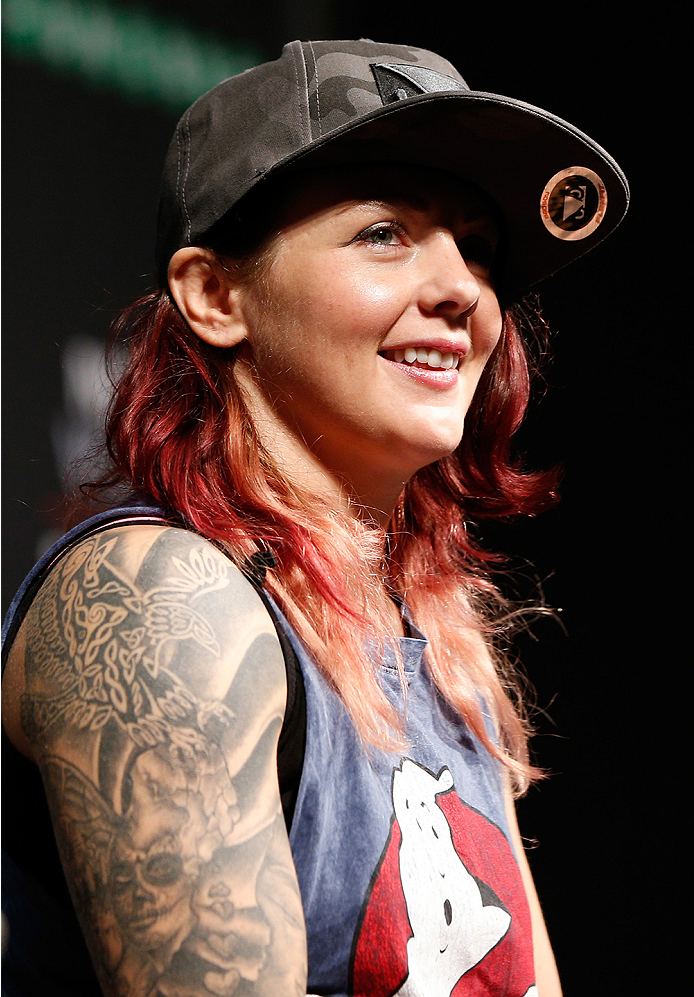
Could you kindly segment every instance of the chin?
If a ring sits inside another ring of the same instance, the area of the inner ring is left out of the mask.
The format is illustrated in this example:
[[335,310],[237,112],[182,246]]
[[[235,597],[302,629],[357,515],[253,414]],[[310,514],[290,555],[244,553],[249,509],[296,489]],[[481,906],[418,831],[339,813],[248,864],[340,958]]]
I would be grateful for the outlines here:
[[[417,448],[420,452],[420,460],[419,467],[425,466],[451,454],[459,447],[462,439],[462,427],[459,423],[455,428],[448,432],[439,427],[428,427],[428,433],[417,439]],[[422,438],[426,443],[422,447]]]
[[460,438],[455,442],[450,442],[439,446],[427,447],[426,451],[420,451],[416,459],[412,460],[409,464],[407,469],[403,473],[403,479],[408,480],[421,469],[435,463],[439,460],[444,458],[455,452],[460,443]]

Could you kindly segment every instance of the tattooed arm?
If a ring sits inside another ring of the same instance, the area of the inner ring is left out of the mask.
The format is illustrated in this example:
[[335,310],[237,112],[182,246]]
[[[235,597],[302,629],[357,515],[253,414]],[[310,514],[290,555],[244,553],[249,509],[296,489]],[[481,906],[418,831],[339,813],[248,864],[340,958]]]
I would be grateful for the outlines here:
[[21,701],[21,731],[15,728],[14,741],[40,765],[68,884],[105,994],[159,997],[305,994],[306,966],[305,935],[300,897],[280,805],[275,753],[287,695],[284,662],[274,627],[260,599],[238,570],[208,542],[182,529],[130,525],[106,530],[79,543],[53,568],[27,614],[8,664],[9,730],[12,737],[12,704]]

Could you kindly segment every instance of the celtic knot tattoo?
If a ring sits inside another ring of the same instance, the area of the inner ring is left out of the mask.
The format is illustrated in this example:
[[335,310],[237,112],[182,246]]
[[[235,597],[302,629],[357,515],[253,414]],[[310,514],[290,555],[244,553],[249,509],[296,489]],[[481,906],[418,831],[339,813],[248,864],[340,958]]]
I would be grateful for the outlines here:
[[[56,688],[55,694],[32,697],[23,707],[23,725],[34,741],[58,720],[95,732],[114,718],[141,748],[172,740],[182,748],[203,746],[195,731],[204,716],[223,723],[231,718],[225,708],[199,702],[166,664],[173,643],[190,640],[218,658],[219,648],[209,625],[191,604],[199,596],[228,585],[228,567],[210,551],[191,551],[187,562],[175,557],[170,560],[175,572],[161,584],[145,592],[124,578],[109,558],[117,539],[93,539],[82,544],[46,582],[47,598],[42,601],[43,616],[32,647],[39,673]],[[58,620],[56,606],[62,606]]]

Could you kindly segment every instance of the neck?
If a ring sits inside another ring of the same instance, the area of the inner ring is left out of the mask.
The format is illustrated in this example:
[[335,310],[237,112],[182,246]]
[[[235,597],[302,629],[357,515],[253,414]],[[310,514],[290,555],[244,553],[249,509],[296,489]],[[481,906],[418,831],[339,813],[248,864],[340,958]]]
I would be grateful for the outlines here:
[[[391,481],[383,474],[368,474],[369,464],[360,474],[348,474],[343,469],[334,471],[322,456],[317,446],[312,447],[281,418],[254,382],[251,372],[237,361],[236,378],[243,391],[245,401],[261,444],[272,457],[283,476],[303,493],[322,499],[328,506],[375,528],[386,529],[396,503],[405,482],[395,479]],[[405,637],[404,625],[399,608],[388,594],[383,605],[391,620],[394,632]]]
[[385,529],[406,482],[401,474],[391,473],[380,465],[377,471],[367,459],[357,465],[346,466],[343,461],[332,460],[331,455],[325,452],[320,439],[309,443],[293,430],[278,414],[255,383],[249,369],[237,362],[236,377],[241,387],[256,431],[263,446],[272,457],[285,478],[302,491],[322,498],[328,505],[368,524]]

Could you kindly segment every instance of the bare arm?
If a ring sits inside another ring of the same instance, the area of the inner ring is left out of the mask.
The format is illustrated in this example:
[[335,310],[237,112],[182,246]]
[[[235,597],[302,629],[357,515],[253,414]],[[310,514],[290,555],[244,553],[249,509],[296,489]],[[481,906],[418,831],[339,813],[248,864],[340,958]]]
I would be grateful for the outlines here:
[[18,677],[16,655],[23,659],[21,722],[26,747],[41,768],[68,884],[105,994],[154,997],[306,994],[306,951],[302,907],[282,815],[275,756],[287,693],[284,663],[273,625],[256,593],[228,560],[206,541],[180,529],[132,525],[106,531],[82,542],[56,565],[34,601],[17,640],[13,671]]
[[561,997],[562,991],[555,960],[544,919],[518,826],[516,811],[511,792],[507,786],[506,793],[506,812],[513,843],[516,853],[530,909],[532,930],[536,981],[539,997]]

